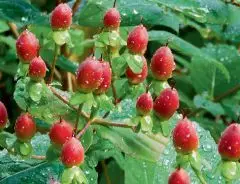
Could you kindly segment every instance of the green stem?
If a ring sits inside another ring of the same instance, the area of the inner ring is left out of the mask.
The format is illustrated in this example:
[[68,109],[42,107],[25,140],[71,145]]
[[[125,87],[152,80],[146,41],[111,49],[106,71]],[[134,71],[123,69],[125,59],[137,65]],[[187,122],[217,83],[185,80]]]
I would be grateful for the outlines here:
[[214,91],[215,85],[216,71],[216,67],[214,67],[213,70],[213,74],[211,88],[210,95],[211,99],[214,99]]
[[82,106],[82,104],[80,104],[77,111],[77,117],[75,125],[75,129],[74,130],[76,136],[77,131],[80,118]]
[[[119,56],[119,53],[118,48],[113,48],[115,47],[108,46],[108,50],[109,62],[111,69],[112,67],[112,59],[113,59]],[[112,72],[112,77],[111,86],[114,99],[114,103],[116,106],[118,102],[117,93],[116,89],[114,85],[115,79],[115,75],[113,71]]]
[[203,184],[207,184],[207,183],[204,178],[202,174],[201,175],[201,171],[197,170],[196,168],[192,167],[193,170],[196,175],[201,183]]
[[49,79],[48,84],[51,84],[53,80],[54,73],[55,69],[55,66],[57,61],[59,49],[60,48],[58,44],[57,46],[56,42],[55,44],[54,57],[52,63],[51,69],[51,73]]

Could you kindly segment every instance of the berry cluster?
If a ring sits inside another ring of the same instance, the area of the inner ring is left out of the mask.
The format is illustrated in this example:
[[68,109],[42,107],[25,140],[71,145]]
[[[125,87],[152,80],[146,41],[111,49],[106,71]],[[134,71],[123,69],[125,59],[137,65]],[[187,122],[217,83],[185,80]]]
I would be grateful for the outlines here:
[[[174,114],[179,107],[179,96],[176,89],[168,85],[167,80],[171,78],[175,69],[174,55],[168,46],[163,46],[158,48],[151,59],[150,66],[144,55],[147,49],[148,41],[148,33],[146,28],[142,24],[133,28],[127,38],[124,54],[140,58],[140,63],[136,64],[142,71],[136,72],[133,67],[127,61],[124,66],[124,70],[122,75],[118,76],[114,73],[114,61],[112,56],[121,58],[119,54],[119,44],[113,44],[106,41],[104,46],[101,46],[105,49],[101,54],[101,58],[93,56],[88,57],[82,62],[79,65],[76,72],[76,80],[77,90],[75,94],[81,94],[81,98],[85,97],[89,94],[93,95],[94,100],[109,93],[111,87],[112,88],[113,104],[117,106],[121,99],[117,97],[116,90],[114,84],[116,78],[124,78],[129,87],[133,88],[140,85],[147,86],[145,92],[138,96],[136,103],[136,108],[137,112],[134,123],[143,133],[148,132],[152,133],[153,123],[163,126]],[[51,141],[51,148],[60,152],[57,156],[67,169],[76,167],[80,165],[84,162],[84,149],[79,139],[78,133],[78,121],[74,129],[71,123],[61,118],[53,124],[49,131],[49,137]],[[22,64],[28,66],[28,75],[33,83],[44,83],[44,79],[47,74],[47,68],[45,63],[39,54],[40,50],[39,42],[35,35],[26,29],[21,34],[17,40],[16,45],[17,54]],[[178,121],[172,133],[173,143],[179,158],[187,156],[189,158],[196,154],[199,144],[199,139],[194,124],[185,117]],[[230,161],[237,162],[240,158],[240,125],[236,124],[231,124],[225,131],[220,139],[218,149],[223,161]],[[30,141],[37,131],[37,126],[33,117],[28,111],[20,115],[16,121],[15,128],[15,132],[18,144],[30,144]],[[50,19],[51,27],[54,33],[67,31],[70,27],[72,22],[72,9],[66,4],[59,4],[52,12]],[[108,10],[105,14],[103,19],[104,31],[110,34],[115,33],[119,36],[121,17],[119,11],[115,7]],[[168,182],[170,184],[190,184],[190,177],[184,169],[184,166],[179,162],[176,169],[170,176]],[[4,129],[8,121],[8,115],[4,104],[0,101],[0,130]],[[93,121],[95,114],[91,112],[100,107],[98,103],[94,108],[90,107],[90,113],[87,117],[89,122]],[[151,85],[154,82],[160,86],[162,84],[167,84],[157,93]],[[81,103],[73,105],[79,105],[80,114],[83,99],[80,99]],[[157,122],[150,121],[153,116],[156,118]],[[56,65],[53,61],[52,74]],[[149,75],[151,75],[150,79],[146,80]],[[85,126],[82,130],[89,127]]]
[[[84,149],[80,141],[74,137],[74,130],[71,124],[62,119],[53,124],[49,132],[49,137],[54,148],[55,149],[61,150],[60,156],[63,164],[67,167],[79,166],[78,165],[84,162]],[[23,63],[28,65],[28,75],[32,80],[34,82],[42,82],[46,75],[47,68],[45,63],[39,54],[40,45],[38,40],[34,34],[27,30],[24,30],[17,40],[16,45],[17,53],[19,58]],[[81,90],[85,92],[96,90],[96,93],[104,93],[109,88],[111,81],[111,70],[108,63],[96,60],[93,58],[89,58],[81,64],[77,73],[77,82]],[[30,141],[37,131],[37,127],[33,117],[27,112],[20,115],[17,120],[15,126],[15,132],[19,142],[18,144],[29,143]],[[59,4],[52,12],[50,19],[51,26],[54,31],[59,31],[69,29],[72,22],[72,12],[70,7],[66,4]],[[4,104],[0,103],[0,128],[3,129],[6,125],[8,117]]]

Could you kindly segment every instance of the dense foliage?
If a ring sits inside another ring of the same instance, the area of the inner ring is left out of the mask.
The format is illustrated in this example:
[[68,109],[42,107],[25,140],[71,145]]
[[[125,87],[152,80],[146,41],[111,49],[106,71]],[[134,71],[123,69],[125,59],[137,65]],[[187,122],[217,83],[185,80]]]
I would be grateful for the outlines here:
[[240,98],[239,61],[240,23],[239,19],[240,11],[238,1],[208,0],[76,0],[69,1],[63,0],[50,1],[43,0],[0,0],[0,161],[0,183],[41,183],[138,184],[160,184],[179,182],[184,183],[240,183],[240,128],[238,124],[240,112]]

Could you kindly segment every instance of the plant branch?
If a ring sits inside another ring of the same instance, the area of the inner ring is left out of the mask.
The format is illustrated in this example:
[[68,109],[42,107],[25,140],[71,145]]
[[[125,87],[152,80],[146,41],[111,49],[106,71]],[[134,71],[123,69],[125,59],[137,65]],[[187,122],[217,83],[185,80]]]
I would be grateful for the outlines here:
[[92,123],[93,124],[105,126],[112,126],[117,127],[128,128],[132,128],[130,129],[135,130],[135,126],[125,124],[114,122],[112,122],[108,120],[99,118],[97,118],[93,120]]
[[[78,108],[77,108],[69,103],[69,101],[67,100],[58,93],[53,87],[49,86],[49,88],[55,96],[59,99],[64,103],[76,111],[78,111]],[[89,119],[91,117],[86,113],[81,111],[79,112],[85,119]]]
[[239,84],[234,87],[228,90],[222,94],[216,97],[215,97],[214,101],[216,102],[220,101],[224,98],[232,94],[238,92],[236,91],[240,90],[240,84]]
[[60,47],[55,43],[54,57],[52,62],[51,71],[49,79],[48,84],[51,84],[52,83],[54,74],[56,62],[57,62],[58,52]]
[[11,22],[7,22],[7,23],[15,38],[18,38],[19,36],[19,32],[18,32],[16,24],[15,24]]
[[81,0],[76,0],[72,8],[72,16],[74,16],[78,9],[81,2]]
[[87,130],[91,124],[92,122],[90,119],[85,125],[83,129],[76,135],[76,138],[79,139]]
[[34,159],[41,160],[45,160],[46,158],[46,156],[36,155],[32,155],[31,158]]
[[108,170],[105,162],[104,160],[102,161],[101,162],[102,167],[104,174],[104,176],[106,180],[106,184],[111,184],[111,182],[110,178],[108,174]]

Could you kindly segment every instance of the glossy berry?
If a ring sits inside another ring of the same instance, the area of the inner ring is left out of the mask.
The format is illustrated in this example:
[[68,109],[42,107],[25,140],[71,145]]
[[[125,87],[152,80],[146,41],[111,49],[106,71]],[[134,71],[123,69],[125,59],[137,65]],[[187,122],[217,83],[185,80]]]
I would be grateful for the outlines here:
[[168,182],[168,184],[190,184],[190,178],[188,174],[184,169],[180,168],[181,169],[176,169],[170,176]]
[[27,30],[21,33],[21,34],[18,38],[16,42],[16,48],[18,57],[22,60],[21,61],[25,63],[29,63],[32,59],[38,56],[39,50],[40,48],[38,39],[36,38],[34,34]]
[[64,30],[69,28],[72,23],[72,9],[66,3],[62,3],[58,5],[52,12],[50,20],[51,26],[53,30],[57,30],[62,29]]
[[46,75],[46,70],[47,70],[45,62],[44,62],[40,56],[39,57],[35,57],[30,63],[29,68],[29,76],[34,80],[39,80],[45,77]]
[[5,106],[0,100],[0,130],[6,127],[6,126],[8,119],[8,114]]
[[126,70],[126,77],[127,77],[129,82],[133,84],[138,84],[144,81],[146,78],[148,74],[148,68],[146,59],[142,56],[143,60],[143,67],[141,72],[139,73],[134,73],[129,66]]
[[100,85],[96,90],[95,93],[97,94],[101,94],[106,92],[109,88],[111,84],[112,76],[112,71],[110,66],[108,62],[101,62],[102,67],[103,71],[102,78],[103,79]]
[[103,80],[102,76],[103,74],[103,68],[101,62],[91,57],[89,57],[79,65],[76,75],[77,75],[76,78],[77,84],[81,92],[91,92],[97,89],[101,84]]
[[73,127],[68,123],[64,120],[61,120],[52,125],[52,126],[49,132],[49,136],[51,141],[54,145],[61,146],[67,141],[72,138],[74,132],[73,131]]
[[153,107],[153,101],[152,97],[150,93],[144,93],[138,97],[136,104],[136,108],[138,112],[142,115],[146,115],[149,114]]
[[25,114],[21,114],[16,121],[15,128],[15,132],[18,139],[23,141],[27,141],[31,139],[34,135],[36,132],[36,125],[34,121],[32,116],[28,113],[23,113]]
[[234,160],[239,160],[240,158],[240,125],[236,123],[232,124],[228,127],[226,129],[223,133],[220,139],[218,146],[218,150],[223,159]]
[[193,123],[186,118],[183,119],[177,122],[177,124],[173,131],[173,143],[176,150],[177,151],[183,153],[189,153],[197,149],[199,141],[197,133]]
[[112,8],[110,9],[105,13],[103,23],[104,21],[104,26],[107,28],[114,29],[118,28],[120,26],[121,18],[119,11],[115,8]]
[[138,25],[140,26],[136,26],[128,36],[127,42],[127,46],[130,51],[137,54],[144,54],[147,48],[148,40],[148,36],[147,29],[142,25]]
[[77,139],[73,137],[63,145],[61,155],[61,159],[63,164],[67,167],[77,166],[84,162],[84,149],[80,141]]
[[178,93],[176,89],[175,89],[168,88],[164,89],[156,99],[155,99],[153,107],[155,113],[159,118],[166,119],[166,120],[170,118],[175,112],[178,109],[179,105],[179,98]]
[[164,47],[160,47],[155,53],[152,58],[150,66],[152,73],[154,77],[155,78],[159,80],[166,80],[169,78],[171,78],[173,70],[175,69],[175,66],[174,57],[169,47],[165,46]]

